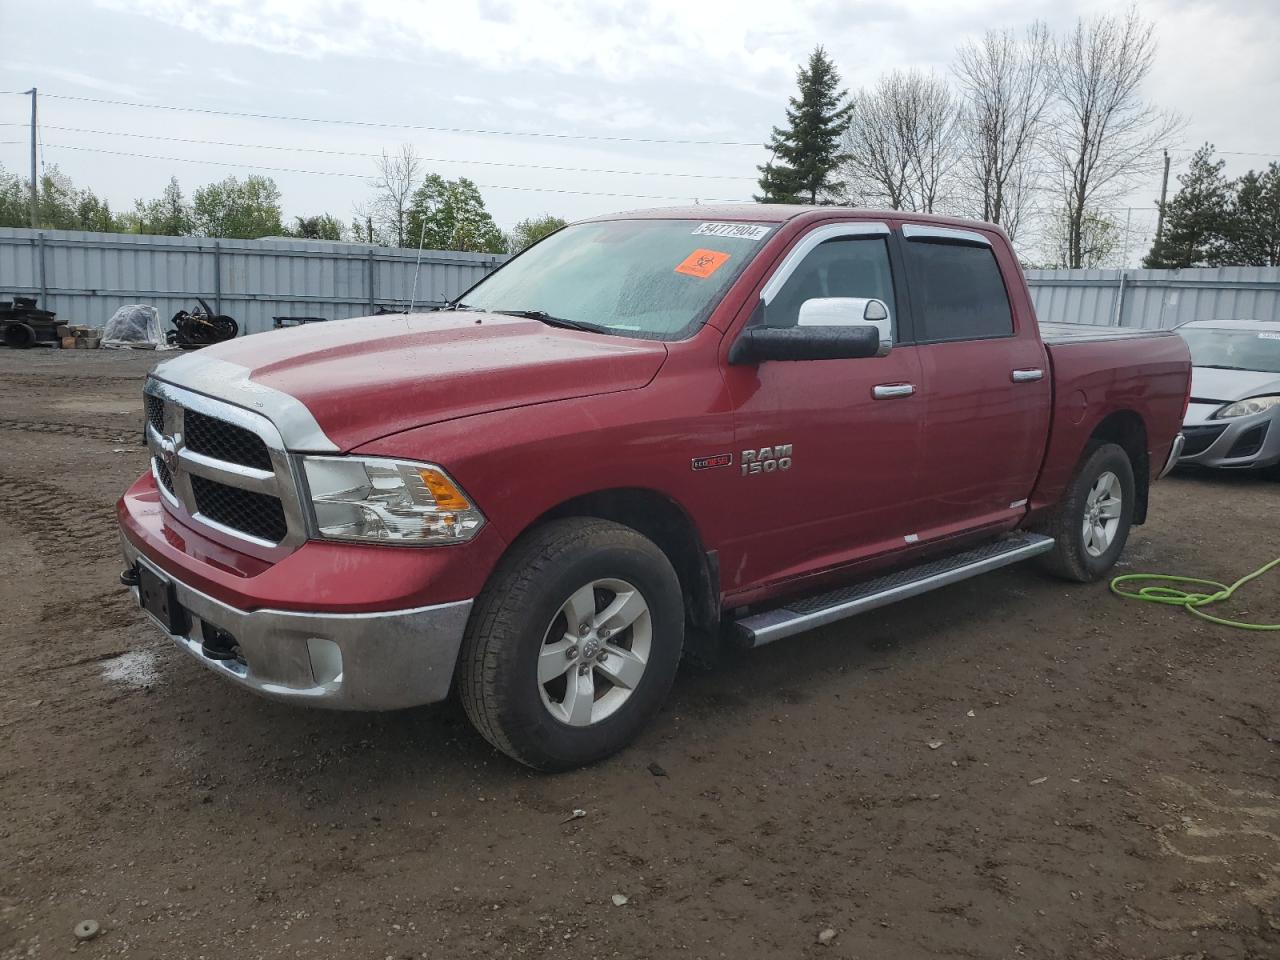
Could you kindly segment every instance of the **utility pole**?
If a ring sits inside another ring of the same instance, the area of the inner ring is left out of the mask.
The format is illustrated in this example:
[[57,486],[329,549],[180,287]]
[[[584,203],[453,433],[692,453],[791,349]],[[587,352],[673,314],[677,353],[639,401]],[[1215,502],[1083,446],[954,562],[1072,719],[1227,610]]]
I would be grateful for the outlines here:
[[1156,245],[1160,242],[1162,234],[1170,164],[1170,156],[1166,148],[1163,152],[1163,170],[1162,183],[1158,213],[1157,227],[1155,237]]
[[1133,208],[1127,207],[1123,242],[1121,254],[1122,258],[1122,268],[1129,265],[1129,248],[1131,219]]
[[30,225],[32,229],[38,229],[38,190],[37,167],[37,88],[33,87],[28,92],[31,97],[30,143]]

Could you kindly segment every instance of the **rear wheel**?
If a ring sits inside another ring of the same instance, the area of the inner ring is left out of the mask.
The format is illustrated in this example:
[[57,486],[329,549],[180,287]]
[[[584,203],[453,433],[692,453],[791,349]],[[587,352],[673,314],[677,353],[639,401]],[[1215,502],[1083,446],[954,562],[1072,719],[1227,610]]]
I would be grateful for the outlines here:
[[1054,575],[1078,582],[1091,582],[1103,577],[1114,565],[1124,548],[1132,521],[1136,498],[1136,490],[1132,465],[1125,450],[1116,444],[1101,444],[1092,447],[1083,461],[1045,531],[1056,540],[1054,550],[1042,557],[1041,565]]
[[556,770],[580,766],[612,754],[628,743],[659,708],[673,681],[683,642],[684,614],[680,583],[667,557],[653,543],[631,528],[605,520],[580,518],[549,522],[516,544],[479,597],[469,622],[458,666],[458,691],[470,721],[491,744],[519,761],[537,769]]

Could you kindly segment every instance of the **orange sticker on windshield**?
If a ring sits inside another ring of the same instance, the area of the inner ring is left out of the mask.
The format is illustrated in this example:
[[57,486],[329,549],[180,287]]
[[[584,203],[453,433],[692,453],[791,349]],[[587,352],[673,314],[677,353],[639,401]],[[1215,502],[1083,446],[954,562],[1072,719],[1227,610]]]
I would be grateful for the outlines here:
[[710,276],[724,264],[730,258],[730,254],[706,249],[696,249],[684,261],[675,268],[675,272],[700,278],[706,278]]

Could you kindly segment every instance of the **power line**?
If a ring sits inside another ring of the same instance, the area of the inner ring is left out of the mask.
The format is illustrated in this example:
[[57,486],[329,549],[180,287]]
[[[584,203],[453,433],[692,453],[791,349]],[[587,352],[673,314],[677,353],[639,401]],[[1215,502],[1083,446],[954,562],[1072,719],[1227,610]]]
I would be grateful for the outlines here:
[[[211,165],[261,171],[356,178],[368,180],[370,175],[361,173],[266,166],[248,163],[238,163],[189,158],[160,156],[64,144],[50,144],[45,145],[49,148],[153,160]],[[694,198],[687,196],[666,196],[608,192],[600,192],[494,184],[475,184],[484,189],[491,189],[560,194],[637,199],[679,201],[694,199],[728,203],[749,202],[737,199],[709,198]]]
[[[127,137],[131,138],[202,145],[209,145],[248,149],[258,149],[377,159],[380,154],[319,148],[285,146],[259,143],[245,143],[151,135],[121,131],[99,130],[47,124],[41,124],[44,129],[84,134]],[[419,157],[424,162],[480,165],[552,171],[701,179],[739,180],[754,182],[756,178],[731,175],[720,175],[545,165],[512,162],[438,158],[440,157]]]
[[442,127],[420,124],[310,117],[233,111],[209,108],[147,103],[46,93],[42,91],[41,97],[77,102],[253,119],[376,128],[417,130],[442,133],[522,137],[628,143],[643,143],[681,145],[726,146],[760,147],[757,142],[610,136],[600,135]]

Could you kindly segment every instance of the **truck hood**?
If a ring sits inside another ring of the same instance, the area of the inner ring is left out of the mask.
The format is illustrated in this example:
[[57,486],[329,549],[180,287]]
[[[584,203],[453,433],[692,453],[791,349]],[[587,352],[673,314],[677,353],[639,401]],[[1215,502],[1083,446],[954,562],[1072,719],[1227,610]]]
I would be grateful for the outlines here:
[[1265,394],[1280,393],[1280,375],[1274,373],[1240,370],[1229,370],[1194,366],[1191,395],[1196,402],[1215,401],[1225,403]]
[[273,420],[290,448],[300,451],[348,450],[386,435],[443,421],[510,408],[642,388],[653,379],[668,354],[662,343],[550,327],[537,321],[485,313],[444,311],[409,315],[393,314],[321,323],[242,337],[161,363],[152,374],[158,379],[252,409]]

